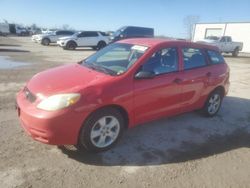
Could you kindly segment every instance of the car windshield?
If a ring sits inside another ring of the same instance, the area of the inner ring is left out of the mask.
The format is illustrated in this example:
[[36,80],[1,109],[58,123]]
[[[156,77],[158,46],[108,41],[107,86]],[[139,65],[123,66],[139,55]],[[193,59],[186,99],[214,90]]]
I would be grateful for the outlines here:
[[84,66],[88,67],[97,71],[103,72],[107,74],[114,75],[120,75],[124,73],[142,56],[148,48],[149,47],[139,45],[129,44],[118,43],[114,43],[104,48],[86,59],[81,63]]
[[78,35],[82,33],[83,32],[76,32],[71,36],[73,36],[77,37]]
[[126,27],[123,27],[119,29],[113,34],[114,37],[115,35],[115,37],[120,35],[124,30]]

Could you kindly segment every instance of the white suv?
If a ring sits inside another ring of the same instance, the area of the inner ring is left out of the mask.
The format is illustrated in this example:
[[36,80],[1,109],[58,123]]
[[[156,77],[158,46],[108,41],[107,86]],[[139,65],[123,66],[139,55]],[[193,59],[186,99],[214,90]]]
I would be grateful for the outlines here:
[[74,34],[76,32],[65,30],[60,30],[56,31],[44,34],[36,35],[32,36],[32,40],[47,46],[48,45],[51,43],[56,43],[59,38],[61,37],[70,36]]
[[101,49],[102,48],[106,46],[109,42],[109,36],[107,36],[104,32],[94,31],[80,31],[82,32],[78,32],[71,36],[59,38],[58,42],[56,43],[64,49],[73,50],[77,47],[91,47],[95,50]]

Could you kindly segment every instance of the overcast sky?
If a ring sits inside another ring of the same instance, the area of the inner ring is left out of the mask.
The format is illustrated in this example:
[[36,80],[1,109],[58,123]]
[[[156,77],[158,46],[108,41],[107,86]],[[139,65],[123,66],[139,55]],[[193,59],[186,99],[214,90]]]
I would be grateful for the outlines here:
[[36,23],[38,26],[49,27],[60,27],[65,24],[77,30],[101,30],[105,31],[110,30],[115,30],[125,25],[145,26],[155,28],[155,33],[158,35],[163,35],[175,37],[185,37],[186,32],[184,28],[183,19],[188,15],[195,15],[200,17],[200,22],[221,22],[225,21],[230,22],[243,22],[250,21],[250,0],[193,0],[139,0],[55,0],[0,0],[0,20],[5,19],[9,22],[19,23],[25,25]]

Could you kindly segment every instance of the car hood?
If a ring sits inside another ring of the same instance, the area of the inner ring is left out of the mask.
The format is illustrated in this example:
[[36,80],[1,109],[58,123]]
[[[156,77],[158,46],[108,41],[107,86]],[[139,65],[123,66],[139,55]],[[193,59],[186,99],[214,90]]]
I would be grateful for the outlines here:
[[112,76],[99,72],[90,69],[81,65],[77,64],[66,65],[44,71],[35,75],[27,84],[28,89],[35,95],[41,95],[47,97],[52,95],[61,93],[80,92],[85,88],[92,86],[100,82],[104,82],[112,78]]

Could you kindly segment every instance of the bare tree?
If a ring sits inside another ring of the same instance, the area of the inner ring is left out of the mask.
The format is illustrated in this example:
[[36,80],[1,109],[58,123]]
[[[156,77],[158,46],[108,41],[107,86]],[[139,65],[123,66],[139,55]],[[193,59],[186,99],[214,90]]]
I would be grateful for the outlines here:
[[194,15],[190,15],[186,16],[183,20],[183,23],[185,28],[187,37],[188,39],[192,39],[192,35],[194,24],[197,24],[195,23],[199,22],[200,18],[200,16]]

